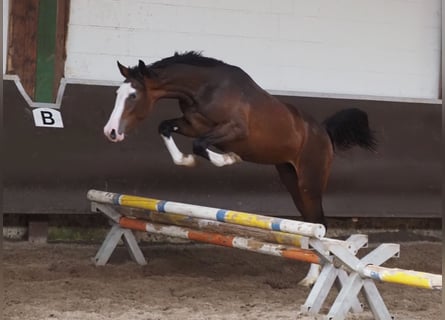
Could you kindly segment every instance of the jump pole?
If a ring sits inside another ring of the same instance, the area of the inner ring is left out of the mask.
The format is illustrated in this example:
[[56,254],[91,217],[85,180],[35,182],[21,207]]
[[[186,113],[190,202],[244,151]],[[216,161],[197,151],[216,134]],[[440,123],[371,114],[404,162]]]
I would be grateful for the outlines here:
[[309,248],[309,238],[304,236],[277,231],[267,230],[233,224],[229,224],[217,221],[204,219],[200,219],[182,215],[166,213],[159,213],[155,211],[151,211],[142,209],[127,208],[123,208],[122,213],[126,216],[133,217],[138,219],[147,220],[154,223],[158,223],[172,225],[197,229],[208,232],[220,233],[256,239],[260,241],[288,245],[300,248],[307,249]]
[[388,268],[379,266],[371,265],[367,265],[359,271],[363,276],[382,282],[384,282],[405,285],[413,287],[436,290],[442,290],[442,276],[440,275],[423,272],[420,272],[412,270],[407,270],[396,268]]
[[246,238],[238,236],[232,236],[196,230],[190,228],[168,225],[157,224],[142,220],[129,218],[122,216],[119,220],[119,225],[123,228],[146,232],[153,234],[157,234],[191,240],[206,243],[222,246],[235,248],[275,256],[301,261],[309,263],[320,264],[320,259],[318,255],[311,250],[304,249],[278,244],[274,244]]
[[324,237],[326,230],[323,225],[271,217],[243,212],[202,206],[170,201],[128,195],[94,190],[90,190],[87,195],[88,200],[101,203],[143,209],[165,213],[173,213],[193,217],[252,227],[269,230],[286,232],[319,239]]
[[[156,223],[181,226],[210,232],[227,234],[250,238],[254,238],[261,241],[288,245],[305,249],[309,249],[310,238],[304,236],[278,231],[268,230],[234,224],[230,224],[213,220],[201,219],[183,215],[168,213],[161,213],[140,208],[120,207],[120,211],[124,216],[133,217],[138,219],[147,220]],[[323,244],[337,244],[343,246],[354,254],[361,248],[367,244],[367,237],[364,235],[356,235],[350,238],[360,237],[359,241],[348,239],[348,241],[327,238],[317,239]]]

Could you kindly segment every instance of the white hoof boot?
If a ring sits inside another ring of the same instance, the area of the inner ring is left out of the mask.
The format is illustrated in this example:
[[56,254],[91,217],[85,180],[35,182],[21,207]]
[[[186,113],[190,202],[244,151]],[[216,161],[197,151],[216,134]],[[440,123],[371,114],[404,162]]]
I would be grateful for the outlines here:
[[211,163],[218,167],[221,167],[234,164],[238,162],[241,162],[242,160],[238,155],[232,152],[227,153],[223,154],[216,153],[208,149],[206,150],[208,154]]
[[197,162],[195,156],[190,154],[186,155],[183,155],[182,157],[174,159],[173,160],[176,165],[184,166],[188,167],[192,167],[196,166]]

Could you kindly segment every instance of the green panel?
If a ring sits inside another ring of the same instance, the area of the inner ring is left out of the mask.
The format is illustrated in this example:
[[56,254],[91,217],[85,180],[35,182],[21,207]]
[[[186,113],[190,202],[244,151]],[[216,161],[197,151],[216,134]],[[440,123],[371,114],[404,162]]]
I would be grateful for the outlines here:
[[56,37],[57,0],[40,0],[39,5],[38,30],[37,35],[37,61],[36,80],[35,101],[40,102],[53,102],[53,88],[55,72],[55,59]]

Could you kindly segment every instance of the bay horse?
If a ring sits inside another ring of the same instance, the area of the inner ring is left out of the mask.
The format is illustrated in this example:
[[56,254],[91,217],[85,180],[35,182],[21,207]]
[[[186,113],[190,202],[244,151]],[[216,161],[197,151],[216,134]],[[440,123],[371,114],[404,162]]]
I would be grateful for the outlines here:
[[[242,161],[274,165],[278,172],[280,178],[290,194],[304,221],[326,225],[322,204],[322,195],[326,188],[335,151],[349,149],[355,145],[373,151],[377,143],[369,127],[367,113],[358,109],[348,109],[342,110],[329,117],[321,124],[291,105],[282,102],[264,90],[242,69],[213,58],[203,56],[199,53],[192,51],[164,58],[147,66],[141,59],[136,67],[125,67],[117,62],[119,70],[125,80],[118,89],[114,108],[108,121],[104,128],[104,134],[112,142],[122,141],[127,133],[148,116],[157,101],[163,98],[177,98],[183,117],[166,120],[160,123],[159,132],[175,164],[186,166],[195,166],[198,157],[206,159],[218,167],[229,165]],[[172,137],[172,132],[193,138],[193,154],[183,154],[178,148]],[[311,266],[310,273],[299,283],[309,286],[318,278],[318,267]],[[211,151],[211,147],[221,152]]]

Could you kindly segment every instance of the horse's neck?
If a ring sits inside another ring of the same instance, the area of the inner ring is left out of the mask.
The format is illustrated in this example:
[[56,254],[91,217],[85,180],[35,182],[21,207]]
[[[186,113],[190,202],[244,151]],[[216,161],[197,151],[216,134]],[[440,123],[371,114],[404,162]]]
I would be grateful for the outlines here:
[[154,98],[155,101],[163,99],[176,99],[185,103],[189,105],[193,104],[196,99],[195,98],[196,95],[194,91],[186,87],[183,87],[175,85],[167,85],[169,86],[164,86],[158,90],[157,89],[158,93]]
[[157,99],[169,98],[178,99],[187,103],[188,104],[192,104],[196,99],[196,94],[202,87],[206,83],[205,74],[197,72],[193,72],[192,70],[175,70],[175,72],[167,69],[162,71],[160,75],[160,81],[158,85],[159,89],[160,95]]

